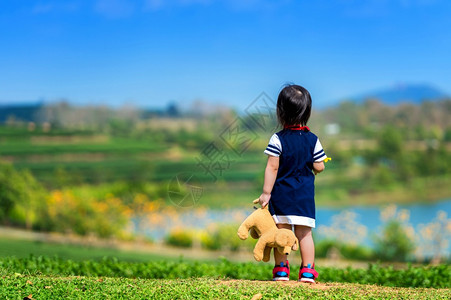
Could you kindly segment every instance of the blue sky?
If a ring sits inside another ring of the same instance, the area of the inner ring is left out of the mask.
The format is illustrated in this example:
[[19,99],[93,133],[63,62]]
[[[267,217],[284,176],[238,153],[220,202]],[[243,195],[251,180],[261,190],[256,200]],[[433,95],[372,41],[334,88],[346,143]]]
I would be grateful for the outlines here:
[[198,100],[227,104],[242,110],[263,91],[275,98],[281,86],[288,81],[298,83],[310,90],[315,104],[326,105],[338,99],[402,82],[429,83],[451,95],[451,0],[318,0],[314,1],[224,0],[54,0],[0,0],[0,103],[43,100],[48,101],[64,98],[79,104],[105,104],[117,106],[125,103],[149,107],[161,107],[172,101],[183,104]]

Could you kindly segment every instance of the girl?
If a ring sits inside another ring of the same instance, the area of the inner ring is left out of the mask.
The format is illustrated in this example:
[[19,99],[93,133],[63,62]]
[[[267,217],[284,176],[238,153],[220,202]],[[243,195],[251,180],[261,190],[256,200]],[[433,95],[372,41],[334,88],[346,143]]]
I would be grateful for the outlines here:
[[[312,101],[309,92],[304,88],[298,85],[288,85],[283,88],[278,97],[277,106],[277,114],[278,120],[283,129],[272,136],[264,153],[268,155],[268,160],[265,173],[263,192],[259,198],[260,205],[264,207],[269,204],[269,210],[279,228],[293,229],[299,241],[302,262],[299,274],[299,281],[314,283],[318,275],[314,268],[314,246],[311,229],[315,227],[314,179],[316,175],[324,170],[324,161],[327,157],[317,136],[312,133],[306,125],[310,117]],[[273,272],[273,280],[289,280],[289,267],[286,255],[282,255],[278,251],[274,251],[275,265]]]

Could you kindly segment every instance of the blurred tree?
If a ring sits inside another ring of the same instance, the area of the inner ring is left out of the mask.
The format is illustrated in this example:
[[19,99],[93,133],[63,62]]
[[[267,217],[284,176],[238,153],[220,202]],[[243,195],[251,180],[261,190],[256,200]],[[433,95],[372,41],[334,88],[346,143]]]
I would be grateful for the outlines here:
[[337,122],[343,130],[344,131],[355,131],[356,128],[358,128],[359,116],[359,109],[360,107],[355,103],[351,101],[345,101],[340,104],[337,110],[336,114],[336,118]]
[[378,145],[381,156],[385,158],[394,160],[399,159],[402,153],[403,145],[403,138],[398,128],[388,125],[383,128],[378,138]]
[[110,133],[115,136],[126,137],[128,137],[133,130],[134,126],[133,127],[133,123],[131,120],[115,118],[111,118],[108,122],[109,128]]
[[451,142],[451,127],[447,127],[449,128],[446,128],[443,136],[443,141],[446,142]]
[[45,209],[43,205],[46,194],[46,192],[39,182],[36,180],[28,170],[20,171],[16,171],[10,164],[0,163],[0,221],[2,221],[6,224],[13,222],[20,225],[25,225],[26,229],[31,229],[40,216],[38,215]]
[[69,185],[70,183],[69,174],[64,167],[65,166],[59,165],[55,168],[54,172],[55,176],[55,187],[59,189]]
[[17,171],[13,168],[11,164],[5,163],[0,162],[0,221],[4,222],[4,224],[8,224],[10,214],[15,205],[18,201],[21,196],[20,183],[20,179]]
[[449,219],[446,212],[441,210],[437,212],[437,215],[432,222],[425,224],[419,224],[419,234],[421,241],[421,243],[418,250],[423,257],[427,254],[432,255],[432,259],[431,263],[438,264],[449,255],[449,251],[447,251],[451,237],[451,219]]
[[372,168],[371,176],[371,180],[372,178],[373,183],[376,187],[386,189],[396,182],[395,174],[394,174],[392,170],[385,165],[381,164],[373,169]]
[[42,212],[46,210],[45,203],[45,198],[47,194],[45,190],[42,186],[33,176],[27,169],[21,172],[23,181],[22,190],[22,196],[17,203],[15,210],[22,213],[21,219],[25,222],[25,227],[28,229],[32,229],[32,226],[38,222],[40,217],[42,216]]
[[375,247],[376,256],[383,260],[394,261],[405,261],[408,259],[409,255],[413,253],[415,246],[413,242],[408,235],[401,222],[395,219],[390,219],[386,224],[382,231],[381,235],[374,237]]
[[180,110],[178,106],[175,102],[172,102],[167,106],[166,113],[169,117],[171,117],[175,118],[180,116],[181,115]]
[[345,168],[350,167],[353,161],[354,153],[353,154],[351,150],[346,151],[341,149],[340,148],[336,140],[331,140],[327,145],[327,156],[333,158],[333,167],[340,167]]
[[417,175],[417,171],[415,165],[416,156],[413,153],[405,151],[403,154],[398,160],[398,167],[397,174],[400,180],[404,182],[408,182],[409,181]]
[[394,116],[394,119],[396,119],[399,126],[406,127],[408,128],[411,124],[418,124],[419,121],[421,117],[420,112],[417,106],[411,103],[402,103],[396,108],[396,112]]

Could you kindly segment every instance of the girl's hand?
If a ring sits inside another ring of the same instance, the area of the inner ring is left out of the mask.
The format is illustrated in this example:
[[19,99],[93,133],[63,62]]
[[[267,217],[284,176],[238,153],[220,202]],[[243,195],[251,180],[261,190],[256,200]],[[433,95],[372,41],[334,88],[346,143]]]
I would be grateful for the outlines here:
[[271,198],[271,194],[262,193],[260,197],[259,198],[259,203],[261,204],[262,208],[266,207],[269,202],[270,198]]
[[313,171],[315,175],[316,175],[323,171],[325,167],[323,161],[319,162],[314,162],[313,165]]

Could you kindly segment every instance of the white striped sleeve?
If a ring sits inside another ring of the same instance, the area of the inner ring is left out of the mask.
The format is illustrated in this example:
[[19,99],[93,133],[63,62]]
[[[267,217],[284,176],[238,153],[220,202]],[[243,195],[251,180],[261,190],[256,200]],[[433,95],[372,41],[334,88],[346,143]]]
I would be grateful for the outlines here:
[[319,162],[324,161],[327,157],[319,140],[318,138],[314,149],[313,156],[313,161],[315,162]]
[[269,143],[265,151],[264,152],[265,154],[277,157],[279,157],[282,152],[282,146],[279,137],[278,138],[277,134],[273,134],[273,135],[270,139]]

